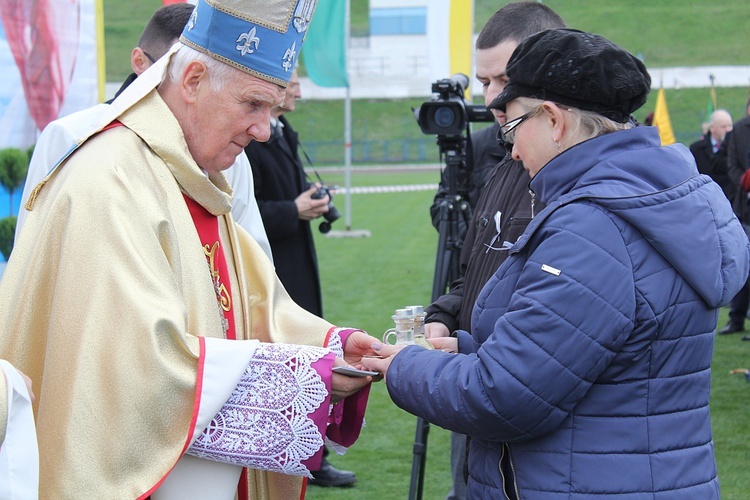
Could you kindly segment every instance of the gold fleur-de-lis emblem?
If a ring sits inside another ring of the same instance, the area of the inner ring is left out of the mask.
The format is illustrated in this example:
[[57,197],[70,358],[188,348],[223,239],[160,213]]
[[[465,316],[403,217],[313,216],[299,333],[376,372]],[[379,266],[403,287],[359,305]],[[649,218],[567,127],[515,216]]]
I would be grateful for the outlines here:
[[239,44],[235,47],[239,52],[240,50],[242,57],[249,53],[252,53],[259,48],[260,39],[256,35],[256,27],[253,27],[249,32],[241,34],[236,41]]

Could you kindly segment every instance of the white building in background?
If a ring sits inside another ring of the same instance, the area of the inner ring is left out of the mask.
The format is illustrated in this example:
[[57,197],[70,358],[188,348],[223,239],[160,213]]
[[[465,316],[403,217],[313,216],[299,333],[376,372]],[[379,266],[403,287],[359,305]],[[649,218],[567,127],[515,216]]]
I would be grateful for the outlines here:
[[[349,76],[352,98],[402,98],[431,96],[431,82],[449,77],[447,14],[451,0],[370,0],[370,37],[352,37],[349,50]],[[655,87],[663,83],[664,88],[710,87],[710,74],[715,77],[714,84],[718,87],[746,87],[750,81],[750,66],[717,66],[713,67],[692,67],[648,68]],[[344,89],[329,89],[318,87],[308,79],[302,78],[305,99],[344,99]],[[481,85],[474,79],[472,70],[471,90],[475,96],[481,95]]]
[[[450,0],[370,0],[370,36],[359,36],[353,32],[349,45],[348,68],[352,98],[403,98],[415,96],[430,96],[431,82],[448,76],[447,45],[447,29],[442,30],[441,23],[445,26]],[[318,87],[308,79],[303,79],[304,98],[308,99],[327,98],[344,98],[344,89]],[[443,32],[444,44],[428,42],[428,33]]]

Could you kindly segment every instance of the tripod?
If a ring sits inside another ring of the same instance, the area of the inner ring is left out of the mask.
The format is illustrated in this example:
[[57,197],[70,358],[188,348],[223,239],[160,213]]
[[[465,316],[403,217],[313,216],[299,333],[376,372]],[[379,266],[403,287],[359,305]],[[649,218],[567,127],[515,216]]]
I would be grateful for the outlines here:
[[[461,136],[437,136],[441,152],[441,156],[445,155],[449,192],[448,196],[439,202],[439,220],[438,231],[439,235],[431,303],[445,293],[450,283],[459,277],[459,258],[462,241],[459,237],[459,215],[468,222],[471,210],[467,201],[459,194],[456,177],[459,171],[465,171],[466,167],[465,147],[467,138]],[[409,496],[409,500],[422,500],[429,423],[422,418],[418,418],[413,450],[413,460]]]

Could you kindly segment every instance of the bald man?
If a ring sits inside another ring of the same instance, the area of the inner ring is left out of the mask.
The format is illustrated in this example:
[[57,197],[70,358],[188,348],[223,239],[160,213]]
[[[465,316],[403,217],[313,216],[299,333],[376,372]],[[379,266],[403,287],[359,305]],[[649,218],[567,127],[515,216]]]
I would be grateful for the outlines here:
[[720,109],[713,112],[710,117],[707,133],[699,140],[690,145],[690,150],[695,159],[699,172],[710,176],[715,182],[721,186],[726,196],[731,200],[733,191],[732,184],[727,173],[727,165],[726,148],[721,152],[720,147],[729,131],[733,128],[732,116],[725,109]]

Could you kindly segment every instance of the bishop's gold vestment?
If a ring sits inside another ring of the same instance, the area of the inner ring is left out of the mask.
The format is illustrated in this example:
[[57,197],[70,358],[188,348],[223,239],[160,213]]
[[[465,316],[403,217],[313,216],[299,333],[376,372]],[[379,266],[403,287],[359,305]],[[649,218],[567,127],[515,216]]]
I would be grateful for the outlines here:
[[[321,346],[331,325],[296,306],[284,291],[264,253],[242,229],[235,226],[230,215],[231,191],[222,175],[207,177],[192,160],[177,121],[155,90],[118,117],[124,125],[92,136],[52,174],[33,200],[32,210],[0,284],[0,353],[31,377],[37,397],[35,408],[40,451],[40,498],[137,498],[152,490],[174,466],[190,438],[199,366],[199,338],[224,336],[214,286],[197,232],[183,197],[183,192],[219,218],[219,231],[230,273],[237,338]],[[301,478],[251,471],[250,498],[298,498]]]

